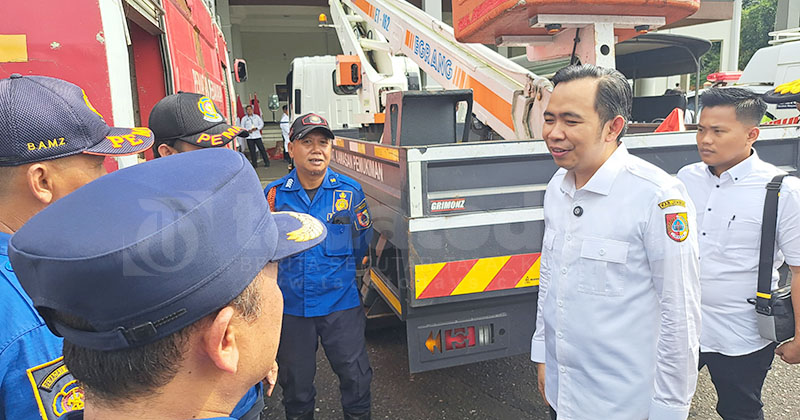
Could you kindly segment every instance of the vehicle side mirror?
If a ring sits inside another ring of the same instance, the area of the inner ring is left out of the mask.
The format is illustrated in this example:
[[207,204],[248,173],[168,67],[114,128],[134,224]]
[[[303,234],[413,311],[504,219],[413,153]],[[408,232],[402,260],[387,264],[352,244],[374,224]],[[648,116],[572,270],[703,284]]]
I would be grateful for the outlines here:
[[245,59],[235,59],[234,62],[234,76],[236,82],[245,82],[247,79],[247,67]]
[[268,104],[268,108],[272,111],[277,111],[280,107],[278,94],[274,94],[270,96]]

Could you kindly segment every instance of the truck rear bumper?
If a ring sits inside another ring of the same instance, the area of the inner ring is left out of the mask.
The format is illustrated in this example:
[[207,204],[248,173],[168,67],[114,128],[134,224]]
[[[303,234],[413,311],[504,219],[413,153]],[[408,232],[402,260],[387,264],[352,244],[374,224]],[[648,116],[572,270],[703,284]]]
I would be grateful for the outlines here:
[[415,373],[526,353],[530,351],[530,340],[534,331],[537,300],[537,293],[527,293],[521,295],[467,302],[454,303],[414,309],[413,313],[407,314],[406,324],[410,372]]

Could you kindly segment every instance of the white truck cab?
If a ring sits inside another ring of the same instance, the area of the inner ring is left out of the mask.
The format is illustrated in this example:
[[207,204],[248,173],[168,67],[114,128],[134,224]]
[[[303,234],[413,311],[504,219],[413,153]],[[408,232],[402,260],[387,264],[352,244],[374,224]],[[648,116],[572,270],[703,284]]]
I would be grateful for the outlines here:
[[359,102],[358,89],[349,89],[337,86],[335,78],[336,56],[314,56],[312,57],[298,57],[292,60],[287,81],[290,91],[289,103],[290,109],[290,115],[292,119],[310,112],[314,112],[325,118],[333,131],[341,130],[356,129],[361,125],[356,123],[354,116],[359,113]]

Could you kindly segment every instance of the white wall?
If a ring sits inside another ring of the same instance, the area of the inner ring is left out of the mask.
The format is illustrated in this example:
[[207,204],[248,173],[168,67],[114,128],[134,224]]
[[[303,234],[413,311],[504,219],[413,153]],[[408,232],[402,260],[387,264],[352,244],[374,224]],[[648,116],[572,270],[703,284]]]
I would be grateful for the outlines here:
[[[265,121],[270,121],[273,114],[266,109],[269,96],[274,94],[274,84],[284,84],[292,58],[303,56],[326,55],[341,54],[341,48],[334,33],[324,30],[319,30],[314,32],[300,33],[248,32],[240,32],[240,38],[241,48],[240,53],[247,62],[248,68],[248,81],[238,85],[236,90],[241,97],[244,104],[252,93],[257,93]],[[275,118],[280,119],[280,112],[275,112]]]

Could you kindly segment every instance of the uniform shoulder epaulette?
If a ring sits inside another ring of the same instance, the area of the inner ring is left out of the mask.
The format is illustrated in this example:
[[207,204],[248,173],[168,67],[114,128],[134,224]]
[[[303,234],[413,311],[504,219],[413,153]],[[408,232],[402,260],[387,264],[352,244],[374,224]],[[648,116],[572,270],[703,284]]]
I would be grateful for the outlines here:
[[339,173],[335,173],[335,176],[337,180],[341,183],[347,184],[348,185],[354,188],[359,191],[362,191],[362,188],[359,182],[348,176]]
[[267,185],[264,190],[265,192],[274,187],[278,187],[284,183],[285,181],[285,177],[284,177],[273,181],[268,184]]
[[674,185],[678,181],[661,169],[654,165],[641,159],[639,162],[632,162],[627,165],[627,168],[630,173],[656,186],[661,188]]
[[265,188],[265,193],[268,188],[275,186],[279,188],[285,187],[290,188],[292,187],[295,179],[291,177],[291,173],[289,173],[280,178],[269,183]]

